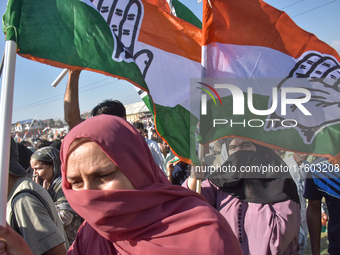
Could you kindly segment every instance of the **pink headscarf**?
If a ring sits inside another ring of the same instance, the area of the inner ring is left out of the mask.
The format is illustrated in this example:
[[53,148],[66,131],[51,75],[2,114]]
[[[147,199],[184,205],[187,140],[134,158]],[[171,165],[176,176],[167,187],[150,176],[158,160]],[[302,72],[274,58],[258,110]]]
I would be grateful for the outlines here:
[[[199,194],[181,187],[171,185],[154,161],[145,139],[140,135],[136,129],[122,118],[109,115],[101,115],[88,119],[71,130],[64,140],[61,148],[62,172],[63,178],[62,182],[64,193],[71,206],[94,230],[112,243],[118,254],[242,254],[239,244],[225,219],[214,209],[207,204]],[[96,143],[119,168],[135,186],[136,190],[85,190],[75,191],[71,189],[66,177],[67,156],[71,143],[78,138],[86,138]],[[90,245],[94,247],[104,244],[100,242],[95,242]]]

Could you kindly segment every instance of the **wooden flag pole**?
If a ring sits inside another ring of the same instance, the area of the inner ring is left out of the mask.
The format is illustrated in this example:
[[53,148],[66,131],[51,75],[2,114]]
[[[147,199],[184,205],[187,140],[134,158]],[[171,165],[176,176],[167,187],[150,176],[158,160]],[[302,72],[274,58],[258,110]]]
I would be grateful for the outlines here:
[[11,127],[13,106],[14,86],[15,67],[17,46],[16,42],[12,41],[6,41],[5,48],[4,74],[3,76],[1,93],[0,118],[0,226],[6,226],[6,207],[7,203],[8,183],[8,176],[10,153],[10,145]]

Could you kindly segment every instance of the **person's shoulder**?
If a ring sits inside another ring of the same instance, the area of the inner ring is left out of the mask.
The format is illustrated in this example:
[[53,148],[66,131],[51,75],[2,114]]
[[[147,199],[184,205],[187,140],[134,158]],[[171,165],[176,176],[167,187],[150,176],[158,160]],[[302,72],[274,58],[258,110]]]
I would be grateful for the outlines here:
[[157,151],[160,151],[160,147],[159,147],[158,143],[152,140],[145,138],[146,141],[150,149]]
[[32,193],[28,192],[23,192],[17,196],[16,195],[20,192],[24,190],[31,190],[39,195],[48,203],[49,203],[50,208],[54,203],[49,193],[40,185],[35,182],[31,179],[27,177],[20,177],[17,181],[17,185],[11,197],[12,199],[15,195],[16,199],[21,198],[21,199],[30,197],[34,199],[34,193],[32,196]]
[[150,145],[157,146],[158,148],[158,146],[157,142],[154,141],[147,138],[145,138],[145,140],[150,147]]
[[26,189],[35,190],[39,190],[41,186],[41,185],[38,184],[31,179],[27,177],[19,177],[14,188],[15,188],[14,194],[15,193],[17,193],[21,191],[22,190]]
[[20,181],[19,186],[18,184],[17,190],[30,189],[35,191],[39,193],[42,192],[44,193],[47,192],[43,187],[35,182],[31,179],[27,177],[21,177],[17,180]]

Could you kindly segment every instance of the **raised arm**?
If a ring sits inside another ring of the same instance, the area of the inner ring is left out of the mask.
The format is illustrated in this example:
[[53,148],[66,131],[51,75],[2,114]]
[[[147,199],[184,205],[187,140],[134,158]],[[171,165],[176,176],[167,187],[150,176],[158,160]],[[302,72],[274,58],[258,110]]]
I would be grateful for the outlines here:
[[172,184],[172,174],[174,170],[174,163],[170,162],[172,161],[170,159],[169,161],[166,165],[167,172],[167,176],[170,183]]
[[321,200],[309,200],[308,202],[307,215],[307,221],[310,237],[312,252],[313,255],[319,255],[320,253],[320,245],[321,225]]
[[64,118],[65,120],[68,124],[70,129],[82,122],[82,120],[80,116],[79,101],[79,77],[81,70],[69,70],[69,76],[67,85],[64,98]]
[[[204,178],[205,174],[204,172],[200,172],[200,168],[198,167],[192,167],[191,169],[191,173],[189,178],[188,178],[186,182],[187,182],[186,187],[191,190],[196,191],[196,184],[198,180],[202,180]],[[208,184],[209,188],[210,188],[210,183],[209,186]],[[202,186],[203,188],[203,185]]]

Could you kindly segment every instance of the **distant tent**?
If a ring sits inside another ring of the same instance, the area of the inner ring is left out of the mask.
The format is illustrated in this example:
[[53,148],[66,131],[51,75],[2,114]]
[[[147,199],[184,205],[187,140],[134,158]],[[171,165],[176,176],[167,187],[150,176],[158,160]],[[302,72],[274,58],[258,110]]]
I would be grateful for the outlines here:
[[149,110],[143,101],[141,102],[139,102],[131,104],[125,105],[126,110],[127,120],[132,122],[138,120],[140,116],[140,114],[146,114],[150,113],[151,116],[151,114]]

